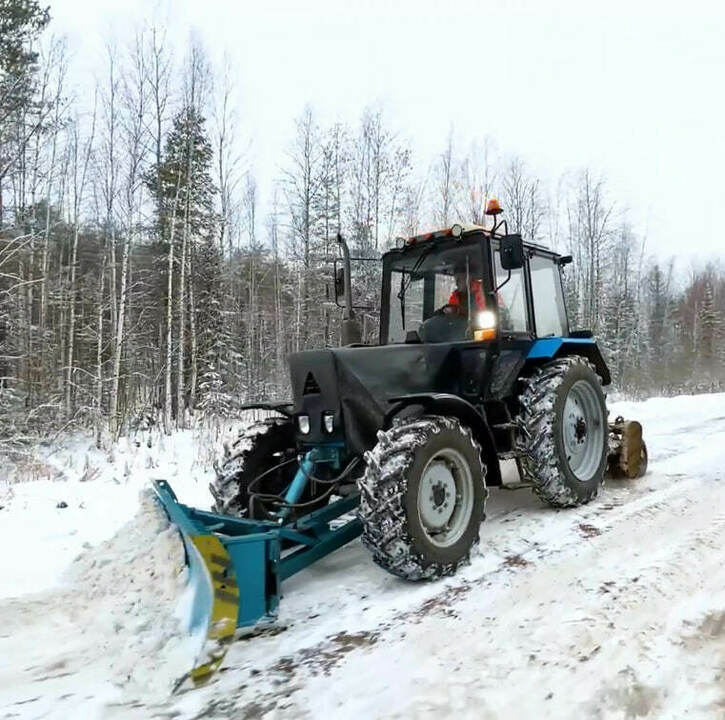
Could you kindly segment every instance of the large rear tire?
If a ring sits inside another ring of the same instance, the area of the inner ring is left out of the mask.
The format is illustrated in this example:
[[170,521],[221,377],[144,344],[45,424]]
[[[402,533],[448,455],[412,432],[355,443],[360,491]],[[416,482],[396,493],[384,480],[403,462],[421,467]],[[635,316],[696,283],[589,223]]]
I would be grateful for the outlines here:
[[468,428],[454,418],[438,416],[423,416],[378,433],[378,444],[365,455],[367,469],[359,482],[361,493],[359,516],[363,526],[362,541],[371,552],[376,563],[393,574],[410,580],[433,579],[454,573],[460,565],[468,561],[471,548],[477,543],[486,500],[485,471],[481,458],[481,449]]
[[521,410],[518,420],[522,430],[521,439],[523,480],[531,484],[536,494],[554,507],[572,507],[587,503],[597,496],[603,483],[608,453],[608,430],[606,405],[600,378],[590,363],[578,355],[555,360],[538,369],[526,382],[526,388],[519,398]]

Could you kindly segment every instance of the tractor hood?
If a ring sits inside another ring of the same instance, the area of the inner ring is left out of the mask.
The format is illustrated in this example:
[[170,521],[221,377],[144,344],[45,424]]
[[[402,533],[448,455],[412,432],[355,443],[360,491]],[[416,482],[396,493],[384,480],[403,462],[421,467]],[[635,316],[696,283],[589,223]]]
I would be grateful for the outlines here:
[[[374,446],[377,431],[383,427],[384,416],[391,406],[389,400],[394,397],[414,393],[457,392],[460,376],[460,354],[456,344],[422,344],[358,347],[304,351],[292,355],[289,361],[295,413],[310,415],[310,433],[298,436],[299,441],[305,444],[344,440],[349,451],[358,454]],[[323,413],[331,413],[334,418],[334,429],[332,435],[324,430],[322,417]]]

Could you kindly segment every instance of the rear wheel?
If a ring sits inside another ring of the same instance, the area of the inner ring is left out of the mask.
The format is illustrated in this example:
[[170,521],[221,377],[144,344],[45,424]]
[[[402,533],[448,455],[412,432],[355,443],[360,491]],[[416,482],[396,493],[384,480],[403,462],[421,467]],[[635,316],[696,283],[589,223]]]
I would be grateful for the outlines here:
[[569,507],[584,504],[596,497],[602,485],[608,455],[606,406],[600,379],[593,367],[583,357],[573,356],[555,360],[540,368],[528,379],[526,388],[519,398],[521,409],[519,420],[522,430],[521,445],[524,452],[520,462],[524,480],[532,484],[534,491],[548,503],[556,507]]
[[455,418],[436,416],[424,416],[411,421],[394,425],[392,429],[378,432],[378,443],[365,457],[367,468],[360,481],[361,497],[359,516],[363,526],[362,539],[376,563],[393,574],[412,580],[431,579],[454,573],[459,565],[467,561],[472,547],[478,541],[480,524],[483,519],[486,495],[485,470],[481,460],[481,450],[468,429]]

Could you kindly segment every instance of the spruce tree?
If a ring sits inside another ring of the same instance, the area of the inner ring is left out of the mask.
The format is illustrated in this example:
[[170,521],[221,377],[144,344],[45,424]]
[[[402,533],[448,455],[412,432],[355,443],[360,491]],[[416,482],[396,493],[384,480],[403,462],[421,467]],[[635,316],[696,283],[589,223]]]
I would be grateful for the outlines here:
[[[182,265],[182,247],[186,247],[186,272],[191,275],[183,281],[183,287],[174,291],[177,296],[189,289],[189,309],[183,327],[195,328],[195,335],[185,333],[184,351],[191,354],[190,363],[184,363],[193,376],[198,362],[198,403],[204,409],[215,414],[224,410],[226,401],[221,400],[224,383],[223,370],[228,339],[223,338],[222,305],[224,286],[221,251],[217,244],[217,218],[214,208],[214,200],[217,190],[212,179],[211,169],[213,152],[205,125],[205,119],[197,107],[186,106],[174,117],[160,166],[152,168],[145,177],[146,184],[157,198],[157,234],[162,246],[167,249],[169,241],[175,243],[175,265]],[[178,288],[186,274],[180,273],[173,285]],[[167,286],[167,278],[161,276],[160,295]],[[174,298],[167,298],[166,302],[174,302]]]
[[[154,167],[145,175],[145,182],[150,191],[157,196],[157,217],[160,238],[168,239],[169,226],[175,203],[177,207],[177,215],[183,217],[188,206],[189,229],[192,237],[198,240],[207,238],[215,227],[214,200],[216,189],[212,180],[211,171],[213,152],[205,126],[205,119],[196,108],[189,106],[178,112],[173,121],[160,167]],[[175,235],[181,232],[182,223],[177,223]],[[157,190],[157,172],[159,179],[160,191]]]

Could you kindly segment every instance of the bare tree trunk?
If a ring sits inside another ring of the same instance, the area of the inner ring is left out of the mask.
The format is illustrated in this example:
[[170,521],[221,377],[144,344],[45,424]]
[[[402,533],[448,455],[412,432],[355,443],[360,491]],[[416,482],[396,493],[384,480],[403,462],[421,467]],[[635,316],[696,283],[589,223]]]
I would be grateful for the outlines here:
[[189,309],[191,352],[191,371],[189,397],[189,401],[190,413],[194,411],[196,403],[196,399],[198,376],[198,348],[196,318],[196,310],[194,294],[193,269],[193,259],[191,251],[191,247],[189,247]]
[[[255,263],[254,254],[252,250],[249,259],[248,298],[247,340],[247,385],[251,392],[254,393],[254,382],[256,367],[255,339],[257,327],[257,323],[255,309]],[[251,398],[255,399],[253,394]]]
[[[127,167],[124,187],[125,203],[125,223],[121,267],[120,290],[113,348],[113,372],[110,402],[110,422],[113,434],[118,437],[123,425],[123,419],[119,412],[119,400],[122,362],[126,332],[126,321],[130,299],[130,265],[131,249],[138,220],[137,215],[141,202],[138,195],[141,184],[141,171],[146,150],[147,122],[147,68],[142,37],[136,36],[134,51],[130,59],[131,65],[130,75],[124,84],[126,89],[123,105],[125,112],[123,153],[127,158]],[[110,294],[115,295],[115,286]]]
[[170,435],[172,425],[172,412],[173,408],[172,387],[172,367],[173,361],[172,354],[173,328],[172,324],[173,318],[173,277],[176,218],[181,181],[181,174],[179,173],[177,179],[177,184],[170,224],[168,263],[167,296],[166,330],[166,355],[165,378],[164,420],[165,432]]
[[125,329],[125,324],[128,294],[128,279],[132,221],[131,221],[124,239],[122,256],[120,296],[118,306],[118,315],[114,345],[113,378],[110,405],[110,415],[113,435],[118,436],[121,426],[118,409],[121,367]]
[[65,396],[65,409],[67,417],[71,415],[73,408],[74,359],[75,341],[77,256],[80,228],[80,210],[86,182],[87,172],[93,146],[95,131],[97,100],[97,90],[96,90],[90,135],[86,144],[82,163],[80,183],[78,179],[79,146],[78,127],[77,122],[74,128],[73,153],[73,224],[74,230],[71,257],[69,299],[69,318]]
[[51,197],[53,177],[55,170],[55,166],[57,147],[58,126],[60,101],[60,86],[56,100],[56,110],[52,143],[50,167],[49,166],[46,195],[44,238],[43,245],[41,269],[41,294],[40,323],[41,342],[43,342],[44,335],[46,327],[47,305],[48,301],[48,284],[47,280],[49,253],[50,222],[51,218]]
[[99,284],[97,316],[96,371],[96,447],[100,449],[101,445],[102,429],[103,382],[103,319],[104,309],[103,304],[104,294],[105,274],[107,255],[104,251],[100,273]]
[[77,254],[78,240],[79,234],[78,225],[76,224],[74,230],[73,242],[71,253],[69,297],[69,311],[67,351],[66,371],[65,390],[65,408],[66,416],[70,417],[72,412],[72,389],[74,369],[75,307]]
[[184,221],[179,282],[178,303],[179,326],[178,341],[177,374],[177,428],[185,428],[185,401],[184,397],[185,381],[185,360],[184,356],[186,340],[185,331],[186,319],[185,315],[186,307],[186,274],[188,239],[189,230],[188,223],[188,197],[189,189],[187,185],[187,202]]

